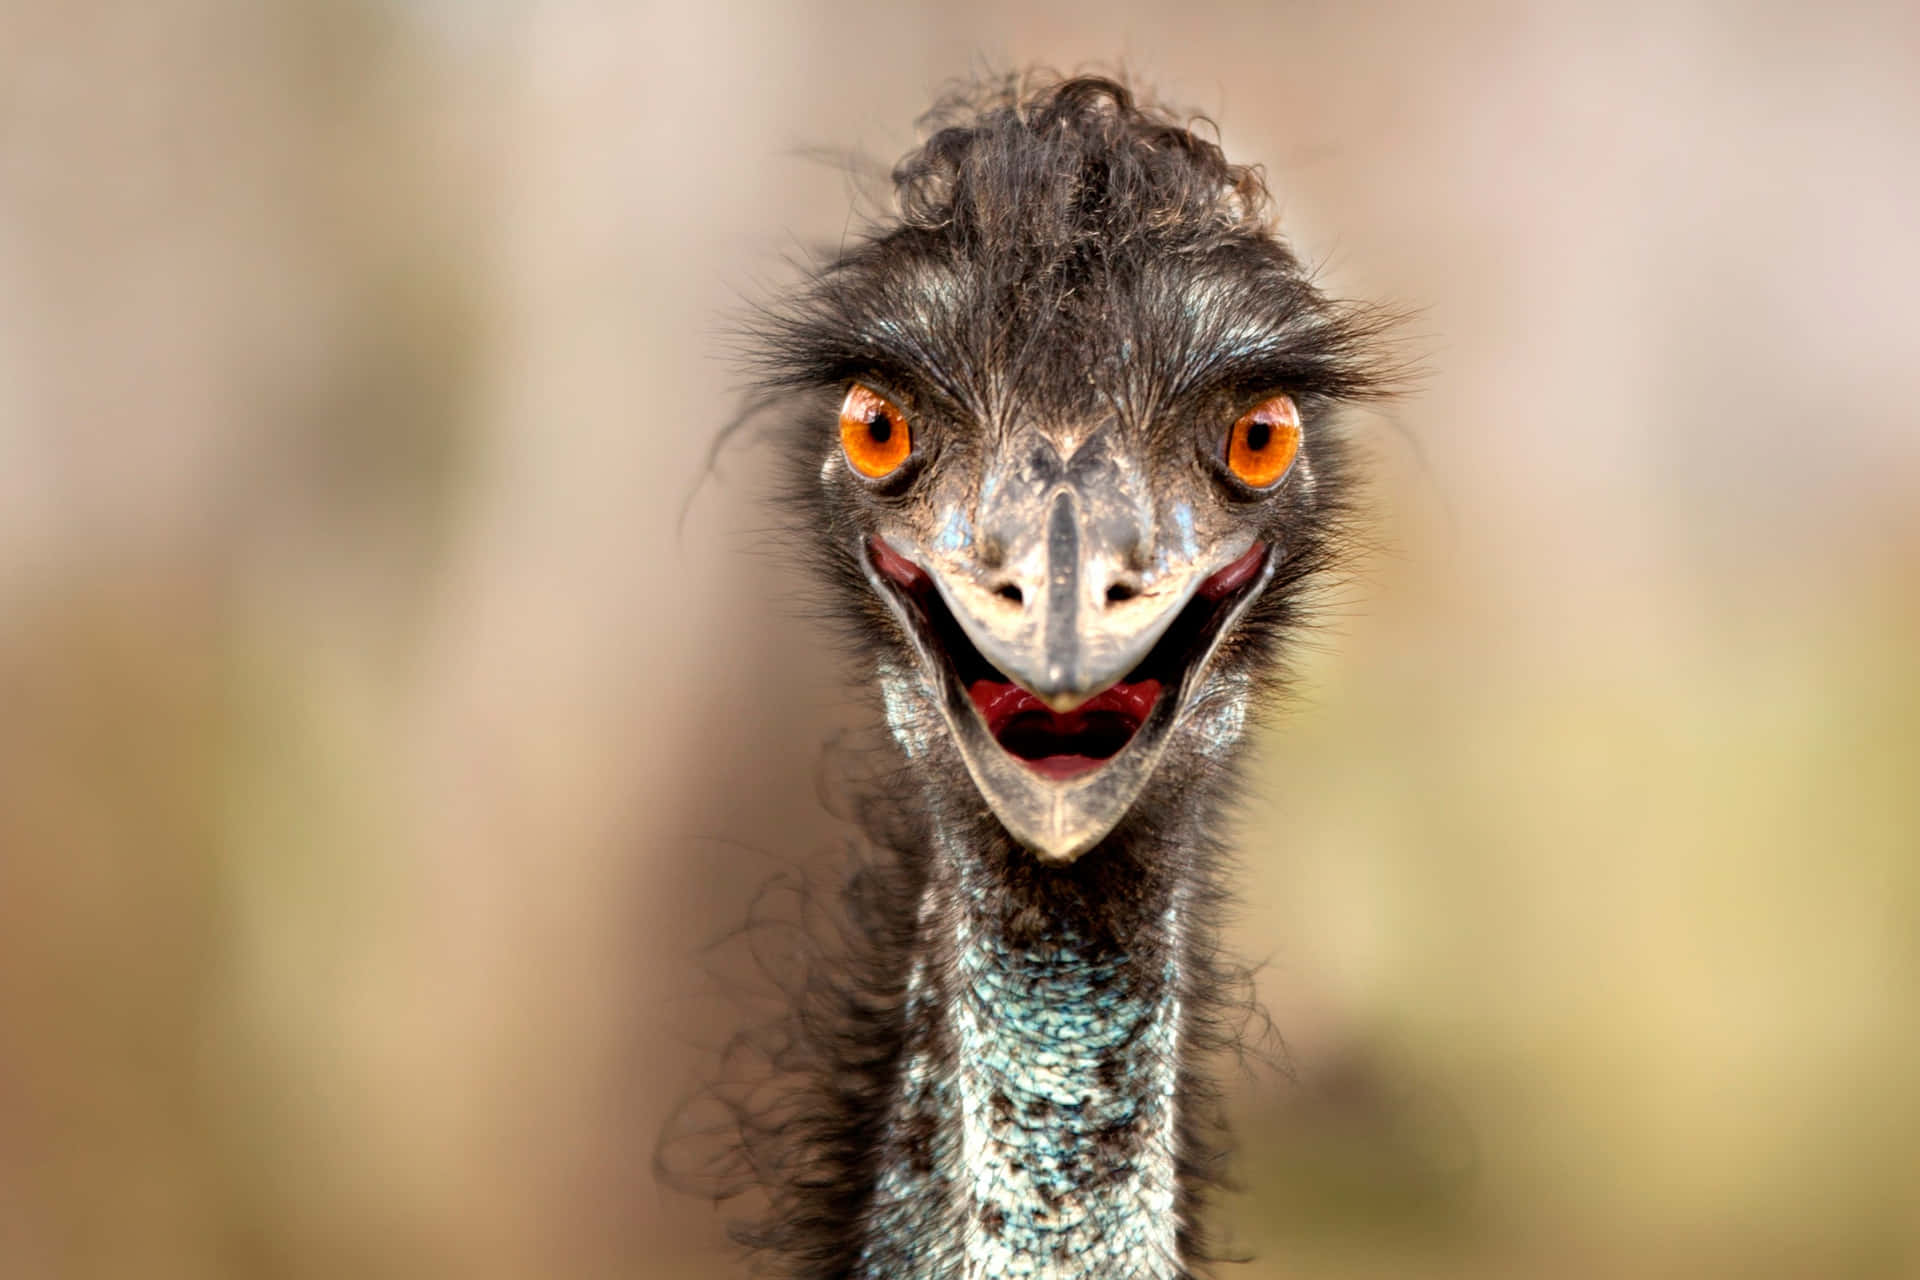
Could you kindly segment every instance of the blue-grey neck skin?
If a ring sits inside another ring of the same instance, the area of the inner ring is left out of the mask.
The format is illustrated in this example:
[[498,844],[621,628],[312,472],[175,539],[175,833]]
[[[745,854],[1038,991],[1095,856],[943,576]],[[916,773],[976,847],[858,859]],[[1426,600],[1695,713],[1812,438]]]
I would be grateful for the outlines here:
[[984,928],[991,917],[961,884],[957,903],[936,902],[930,916],[955,923],[948,954],[918,963],[910,982],[909,1017],[924,1030],[907,1049],[892,1129],[920,1138],[879,1173],[861,1274],[876,1280],[1012,1277],[1071,1280],[1094,1276],[1156,1280],[1184,1275],[1178,1256],[1176,1125],[1181,1013],[1172,908],[1142,947],[1162,957],[1142,967],[1136,955],[1099,954],[1071,935],[1037,946],[1013,947]]

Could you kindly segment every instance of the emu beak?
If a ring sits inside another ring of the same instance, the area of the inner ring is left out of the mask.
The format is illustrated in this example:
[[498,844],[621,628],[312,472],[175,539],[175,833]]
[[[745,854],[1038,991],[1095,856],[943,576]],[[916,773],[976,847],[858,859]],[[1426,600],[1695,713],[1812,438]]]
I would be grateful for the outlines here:
[[1174,728],[1191,700],[1219,643],[1271,577],[1274,559],[1265,545],[1244,538],[1210,554],[1183,559],[1162,550],[1149,573],[1126,573],[1099,494],[1061,484],[1031,506],[1037,535],[989,573],[966,551],[871,539],[862,558],[875,589],[888,601],[910,637],[960,754],[985,802],[1008,832],[1044,862],[1065,866],[1098,844],[1126,815],[1163,759]]

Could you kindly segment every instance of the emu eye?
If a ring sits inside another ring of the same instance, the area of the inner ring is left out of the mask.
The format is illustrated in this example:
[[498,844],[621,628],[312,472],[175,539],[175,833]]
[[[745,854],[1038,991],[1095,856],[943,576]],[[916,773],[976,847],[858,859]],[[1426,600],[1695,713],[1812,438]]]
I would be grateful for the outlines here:
[[871,479],[880,479],[892,474],[905,462],[911,451],[910,431],[904,413],[888,399],[864,385],[855,383],[849,390],[840,410],[839,423],[842,446],[848,462],[857,472]]
[[1264,401],[1235,422],[1228,438],[1227,459],[1229,467],[1242,482],[1254,488],[1270,488],[1286,475],[1298,453],[1301,439],[1300,415],[1292,398],[1281,393]]

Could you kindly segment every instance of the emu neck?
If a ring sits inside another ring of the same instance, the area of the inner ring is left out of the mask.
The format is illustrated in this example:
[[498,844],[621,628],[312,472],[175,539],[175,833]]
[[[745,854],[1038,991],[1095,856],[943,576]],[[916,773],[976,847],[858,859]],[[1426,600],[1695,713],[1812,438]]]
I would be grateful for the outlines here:
[[909,980],[907,1036],[886,1148],[877,1174],[861,1273],[902,1280],[1017,1276],[1061,1280],[1095,1276],[1150,1280],[1186,1275],[1178,1258],[1177,1085],[1180,1076],[1181,986],[1177,909],[1171,895],[1119,930],[1075,911],[1085,892],[1052,892],[1043,872],[1015,885],[973,870],[962,860],[955,875],[933,879],[921,908],[924,949]]

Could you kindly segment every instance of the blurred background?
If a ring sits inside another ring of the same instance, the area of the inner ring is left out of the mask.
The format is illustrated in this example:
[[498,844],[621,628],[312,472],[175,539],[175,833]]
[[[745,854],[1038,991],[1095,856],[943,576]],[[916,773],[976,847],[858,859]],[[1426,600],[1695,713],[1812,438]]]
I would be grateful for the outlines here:
[[896,158],[937,87],[974,69],[1124,63],[1171,101],[1217,118],[1230,157],[1265,164],[1287,232],[1333,293],[1413,308],[1405,340],[1430,371],[1416,395],[1353,421],[1374,468],[1375,542],[1312,639],[1301,698],[1260,742],[1234,936],[1286,1045],[1284,1066],[1231,1072],[1243,1187],[1224,1207],[1249,1276],[1920,1276],[1920,10],[1909,4],[1056,3],[675,5],[517,0],[0,0],[0,1277],[713,1277],[742,1274],[718,1209],[655,1185],[653,1142],[728,1027],[704,949],[742,921],[753,886],[794,858],[831,868],[847,837],[815,786],[827,742],[860,715],[769,529],[763,447],[743,435],[702,468],[735,399],[725,320],[845,228],[852,185],[819,151]]

